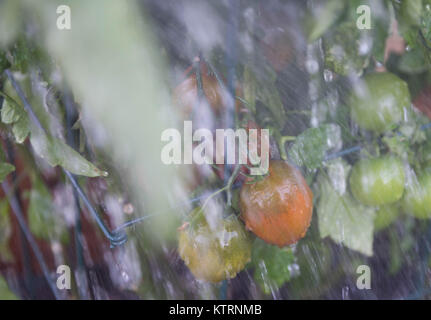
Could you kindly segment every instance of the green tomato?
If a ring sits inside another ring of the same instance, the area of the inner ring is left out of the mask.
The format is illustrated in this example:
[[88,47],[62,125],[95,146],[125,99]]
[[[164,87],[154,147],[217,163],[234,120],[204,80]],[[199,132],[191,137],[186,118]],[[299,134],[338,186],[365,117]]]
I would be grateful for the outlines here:
[[431,218],[431,170],[425,170],[419,174],[417,183],[413,183],[408,185],[406,189],[406,192],[403,198],[403,208],[405,212],[412,215],[417,218],[422,219],[426,219]]
[[379,133],[386,131],[402,120],[404,112],[404,108],[410,108],[411,103],[410,99],[410,95],[407,84],[395,75],[386,71],[381,73],[375,73],[364,76],[363,81],[355,87],[349,98],[349,102],[351,109],[351,115],[353,119],[361,128]]
[[354,197],[365,205],[375,206],[379,206],[396,202],[402,197],[404,190],[405,175],[402,161],[399,158],[391,156],[384,156],[379,158],[362,159],[355,164],[352,170],[349,181],[351,190]]
[[399,214],[399,209],[398,202],[394,204],[384,205],[378,208],[375,218],[374,223],[375,230],[378,231],[382,230],[389,226],[391,224],[398,218]]
[[216,217],[212,217],[207,220],[206,216],[202,212],[200,206],[190,213],[192,218],[190,224],[186,227],[180,229],[179,236],[179,253],[182,259],[195,277],[200,280],[216,283],[226,279],[235,277],[237,273],[241,271],[251,259],[251,250],[252,244],[249,233],[245,230],[244,226],[236,217],[232,215],[227,218]]

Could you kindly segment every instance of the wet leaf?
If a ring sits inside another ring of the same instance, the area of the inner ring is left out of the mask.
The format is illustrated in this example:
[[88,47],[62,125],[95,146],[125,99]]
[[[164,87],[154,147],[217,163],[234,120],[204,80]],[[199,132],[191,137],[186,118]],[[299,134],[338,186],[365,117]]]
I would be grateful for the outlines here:
[[372,34],[366,30],[359,30],[354,22],[350,21],[339,24],[333,31],[323,38],[323,43],[325,54],[325,66],[329,69],[341,75],[347,75],[351,74],[360,75],[362,71],[368,64],[372,46]]
[[31,133],[31,143],[34,149],[39,156],[47,161],[51,166],[55,166],[59,165],[71,173],[90,177],[105,176],[108,174],[102,171],[83,157],[76,151],[59,139],[54,137],[47,136],[41,129],[32,126]]
[[252,253],[252,259],[251,263],[254,267],[254,278],[263,292],[270,294],[272,290],[276,290],[278,289],[291,279],[292,275],[291,270],[296,259],[291,248],[281,248],[266,243],[260,239],[257,238],[253,244]]
[[328,236],[338,243],[342,244],[351,249],[362,253],[368,256],[373,255],[373,237],[375,212],[374,208],[364,206],[358,202],[347,192],[341,195],[336,191],[330,181],[321,173],[318,178],[319,188],[321,193],[317,208],[318,222],[320,235],[323,239]]
[[14,136],[17,143],[23,143],[27,137],[30,131],[29,119],[27,114],[23,107],[19,102],[19,98],[13,90],[9,81],[7,81],[5,85],[5,90],[6,94],[1,111],[1,119],[3,123],[7,124],[12,125],[12,132]]
[[341,148],[341,131],[339,126],[334,124],[328,124],[315,128],[311,128],[306,130],[297,137],[295,141],[289,149],[288,154],[289,158],[296,164],[299,166],[304,166],[311,170],[321,167],[328,151],[332,149],[336,149]]
[[19,104],[15,103],[8,98],[3,99],[3,105],[1,111],[1,116],[2,122],[6,124],[10,124],[14,123],[19,120],[25,111],[24,110]]
[[12,132],[14,136],[17,143],[23,143],[29,134],[30,132],[30,125],[28,116],[26,114],[23,116],[15,123],[14,124],[12,128]]

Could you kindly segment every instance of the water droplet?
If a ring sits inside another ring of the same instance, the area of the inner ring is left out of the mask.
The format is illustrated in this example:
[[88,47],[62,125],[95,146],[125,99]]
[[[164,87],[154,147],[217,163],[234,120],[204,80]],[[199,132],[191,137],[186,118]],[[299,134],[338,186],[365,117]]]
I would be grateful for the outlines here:
[[333,80],[333,72],[331,70],[325,69],[323,74],[324,76],[324,80],[327,82],[332,82]]

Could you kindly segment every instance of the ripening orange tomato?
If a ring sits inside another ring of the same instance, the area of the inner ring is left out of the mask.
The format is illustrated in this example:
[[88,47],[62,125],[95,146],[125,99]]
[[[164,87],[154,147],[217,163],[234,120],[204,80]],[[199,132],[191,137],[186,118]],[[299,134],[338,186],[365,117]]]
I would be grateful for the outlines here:
[[[209,104],[215,115],[220,116],[226,109],[226,105],[229,94],[225,85],[224,79],[220,79],[224,83],[221,85],[214,74],[212,73],[204,62],[200,62],[200,72],[202,84],[202,87],[205,98]],[[198,83],[195,72],[192,67],[189,67],[184,74],[189,75],[174,89],[173,98],[174,104],[180,108],[185,117],[190,117],[191,114],[195,107],[199,107],[198,90]],[[235,101],[235,109],[237,113],[243,109],[239,100],[234,97]],[[235,96],[242,96],[242,89],[239,83],[236,87]]]
[[240,205],[241,217],[244,221],[247,228],[268,243],[281,247],[295,243],[304,236],[311,222],[313,206],[313,194],[299,170],[284,161],[278,160],[271,160],[269,164],[269,171],[268,175],[258,182],[250,184],[245,183],[242,187],[240,193]]

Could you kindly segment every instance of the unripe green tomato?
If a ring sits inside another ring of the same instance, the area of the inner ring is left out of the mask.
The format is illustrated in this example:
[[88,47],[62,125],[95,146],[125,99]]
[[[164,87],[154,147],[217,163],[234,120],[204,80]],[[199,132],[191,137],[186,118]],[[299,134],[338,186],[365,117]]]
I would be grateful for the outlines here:
[[[179,239],[179,254],[194,276],[200,280],[216,283],[226,279],[235,277],[237,273],[241,271],[250,260],[252,243],[249,234],[241,222],[234,215],[224,219],[212,219],[207,221],[205,217],[197,219],[188,226],[180,230]],[[192,216],[199,213],[200,208],[196,208],[191,214]]]
[[377,158],[372,158],[359,160],[354,166],[351,173],[349,181],[351,190],[354,197],[365,205],[375,206],[379,206],[396,202],[402,197],[404,191],[405,175],[402,161],[399,158],[391,156],[385,156]]
[[403,208],[405,212],[414,216],[420,219],[426,219],[431,218],[431,170],[425,170],[417,175],[418,181],[407,186],[405,194],[403,198]]
[[398,218],[399,214],[399,207],[398,202],[394,204],[384,205],[378,208],[374,221],[374,226],[376,231],[379,231],[384,229],[390,225]]
[[351,115],[353,119],[361,128],[379,133],[386,131],[392,126],[398,123],[402,120],[404,112],[404,108],[410,108],[411,103],[409,90],[407,84],[395,75],[387,72],[369,74],[363,77],[363,81],[356,85],[349,98],[349,102],[351,109]]

